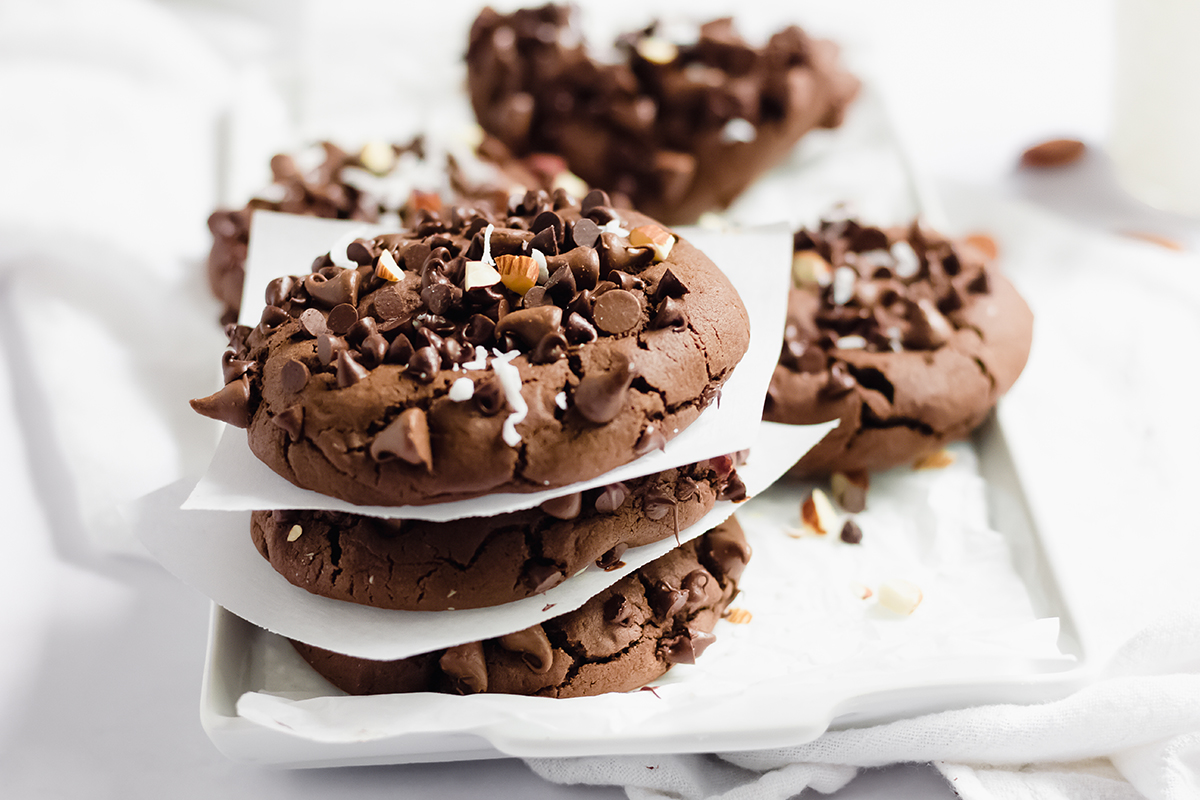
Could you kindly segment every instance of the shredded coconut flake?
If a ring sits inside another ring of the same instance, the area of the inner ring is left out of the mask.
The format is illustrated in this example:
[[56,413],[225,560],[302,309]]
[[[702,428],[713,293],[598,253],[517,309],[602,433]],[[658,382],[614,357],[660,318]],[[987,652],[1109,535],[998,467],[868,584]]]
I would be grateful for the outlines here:
[[900,278],[908,278],[917,274],[920,266],[920,260],[913,248],[907,241],[899,241],[891,246],[891,253],[896,260],[895,272]]
[[[492,367],[505,393],[506,402],[514,410],[505,420],[502,427],[502,439],[511,447],[515,447],[521,442],[521,437],[515,426],[527,416],[528,407],[521,394],[521,378],[518,370],[508,362],[512,359],[499,356],[492,360]],[[518,353],[511,350],[511,357],[515,357]]]
[[555,401],[556,406],[563,410],[567,410],[568,407],[567,402],[567,396],[565,391],[558,393],[555,397]]
[[852,268],[840,265],[835,271],[832,283],[832,299],[833,303],[840,306],[848,302],[853,297],[855,284],[857,277],[856,271]]
[[537,284],[545,284],[549,278],[548,267],[545,254],[534,247],[531,252],[531,257],[537,262],[539,273]]
[[850,335],[838,338],[837,343],[837,347],[844,350],[853,349],[864,349],[867,343],[864,337],[857,335]]
[[456,380],[451,386],[448,393],[449,399],[455,402],[463,402],[472,398],[474,393],[474,382],[469,377],[463,377]]
[[728,143],[747,143],[755,141],[757,135],[757,131],[754,125],[746,119],[738,117],[729,120],[721,130],[721,141]]
[[627,238],[630,236],[629,231],[622,227],[622,221],[618,216],[600,228],[602,233],[612,233]]
[[483,346],[475,345],[475,356],[473,360],[463,363],[461,367],[465,370],[481,370],[487,368],[487,361],[488,357],[486,349]]
[[495,262],[491,255],[490,246],[490,239],[494,229],[494,225],[489,223],[485,230],[483,244],[483,250],[481,260],[490,266],[495,267]]

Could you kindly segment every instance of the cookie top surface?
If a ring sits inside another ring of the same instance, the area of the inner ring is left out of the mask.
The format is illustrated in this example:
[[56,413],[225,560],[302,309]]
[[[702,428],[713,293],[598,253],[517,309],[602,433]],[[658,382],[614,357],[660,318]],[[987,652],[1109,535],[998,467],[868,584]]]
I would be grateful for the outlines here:
[[473,204],[502,209],[513,186],[551,189],[560,182],[580,181],[567,173],[561,158],[546,154],[535,154],[516,160],[501,143],[489,138],[478,148],[479,161],[466,151],[453,154],[433,148],[422,135],[406,143],[371,142],[353,152],[327,141],[296,154],[278,153],[270,161],[272,184],[237,210],[214,210],[207,223],[214,240],[205,265],[211,291],[224,305],[222,321],[236,321],[240,307],[252,212],[260,209],[304,216],[376,222],[386,215],[396,215],[407,224],[422,210],[440,211],[443,207],[443,195],[470,198]]
[[466,694],[489,692],[555,697],[573,697],[636,689],[661,676],[675,663],[694,663],[715,637],[710,633],[737,591],[737,583],[750,557],[750,547],[734,518],[622,579],[575,611],[508,636],[471,643],[395,661],[369,661],[294,642],[297,650],[315,669],[337,687],[352,694],[433,691]]
[[199,412],[249,429],[249,446],[268,466],[297,485],[356,504],[417,505],[472,497],[497,491],[524,492],[560,486],[595,477],[659,446],[691,423],[712,400],[748,347],[749,325],[744,307],[725,275],[696,249],[640,214],[614,211],[600,191],[575,204],[565,193],[527,192],[499,216],[468,207],[422,212],[414,230],[354,242],[343,252],[317,258],[311,275],[276,279],[267,289],[268,304],[257,327],[231,327],[231,351],[224,357],[226,388],[192,404]]
[[466,518],[443,523],[386,519],[336,512],[308,511],[263,511],[252,514],[252,534],[259,552],[291,583],[318,595],[380,608],[427,611],[493,606],[539,594],[594,563],[606,568],[619,568],[624,550],[678,535],[712,509],[717,500],[744,497],[744,489],[733,468],[733,457],[723,456],[692,465],[559,498],[536,508],[485,518]]
[[903,464],[968,435],[1016,380],[1029,356],[1033,314],[1009,281],[992,266],[982,252],[965,241],[954,241],[916,225],[885,230],[842,219],[796,235],[793,277],[785,339],[768,395],[763,418],[771,421],[800,424],[839,419],[843,422],[796,465],[795,474],[813,476],[839,471],[884,469]]
[[568,7],[548,5],[503,14],[484,8],[472,26],[466,60],[471,101],[481,126],[518,154],[538,150],[562,154],[571,170],[590,184],[628,197],[634,207],[667,222],[691,222],[705,211],[725,207],[762,172],[785,157],[800,136],[815,127],[836,127],[860,83],[838,64],[837,49],[831,42],[811,39],[795,25],[778,32],[761,48],[751,46],[737,34],[729,18],[714,20],[685,33],[658,24],[621,36],[615,44],[620,61],[605,64],[592,58]]

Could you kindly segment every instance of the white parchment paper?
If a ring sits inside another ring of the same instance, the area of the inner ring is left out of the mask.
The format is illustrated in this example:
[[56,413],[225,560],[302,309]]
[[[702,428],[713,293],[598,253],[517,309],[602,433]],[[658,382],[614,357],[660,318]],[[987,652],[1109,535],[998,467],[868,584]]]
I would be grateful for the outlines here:
[[[375,516],[441,521],[472,516],[488,516],[536,506],[551,498],[692,463],[748,448],[757,434],[763,401],[777,359],[785,318],[792,249],[791,234],[785,227],[727,232],[681,227],[675,230],[710,257],[728,275],[749,313],[752,334],[748,351],[722,389],[721,398],[662,449],[589,481],[540,492],[495,494],[470,500],[422,506],[359,506],[295,486],[266,467],[250,452],[245,432],[227,427],[208,470],[183,504],[183,508],[232,511],[279,508],[340,510]],[[262,211],[255,213],[252,242],[247,262],[247,286],[246,299],[263,297],[265,285],[275,276],[303,272],[315,257],[349,234],[373,235],[362,223],[308,218]],[[258,299],[258,308],[247,317],[257,320],[263,300]]]
[[[287,582],[256,550],[250,537],[250,512],[181,510],[178,503],[189,487],[180,482],[148,496],[133,509],[135,530],[151,553],[172,573],[234,613],[268,630],[329,649],[371,659],[394,659],[520,630],[574,609],[627,574],[724,521],[734,510],[736,504],[722,500],[705,517],[680,533],[678,542],[672,537],[624,552],[624,567],[609,572],[593,566],[542,594],[491,608],[425,612],[379,609],[313,595]],[[765,490],[833,427],[833,423],[810,426],[792,426],[761,422],[747,462],[738,471],[751,495]]]
[[[799,502],[809,487],[784,481],[747,503],[737,514],[755,551],[734,605],[753,614],[748,624],[717,623],[717,640],[694,666],[677,665],[648,691],[565,700],[492,695],[462,696],[424,694],[347,697],[314,674],[281,639],[264,634],[254,643],[250,683],[257,691],[241,695],[237,714],[261,725],[322,742],[345,742],[410,734],[476,732],[508,754],[545,756],[603,752],[639,752],[640,742],[653,742],[654,753],[692,747],[697,736],[719,749],[775,746],[781,737],[797,741],[816,735],[847,699],[900,691],[904,703],[936,702],[948,686],[1026,684],[1073,668],[1075,661],[1057,648],[1058,620],[1038,617],[1011,561],[1006,537],[988,526],[985,490],[970,444],[953,445],[956,462],[944,470],[918,471],[902,468],[874,476],[867,510],[855,516],[864,533],[862,544],[850,545],[833,536],[791,536],[799,524]],[[881,582],[896,578],[907,579],[921,588],[925,599],[910,617],[892,613],[876,603]],[[859,586],[872,587],[876,595],[862,600]]]

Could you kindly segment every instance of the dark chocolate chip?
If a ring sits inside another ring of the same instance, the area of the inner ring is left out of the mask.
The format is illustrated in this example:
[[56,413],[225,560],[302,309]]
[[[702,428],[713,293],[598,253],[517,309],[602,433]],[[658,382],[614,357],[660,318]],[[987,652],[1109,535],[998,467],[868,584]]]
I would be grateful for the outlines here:
[[568,266],[564,264],[551,274],[544,287],[545,294],[549,296],[555,303],[561,306],[566,306],[575,295],[577,290],[574,274]]
[[510,332],[516,334],[527,347],[533,347],[540,343],[548,334],[557,333],[560,329],[562,318],[562,309],[554,305],[544,305],[533,308],[527,308],[512,312],[501,319],[495,329],[495,335],[498,337]]
[[486,416],[493,416],[505,407],[506,401],[501,387],[494,381],[485,381],[477,384],[472,398],[479,411]]
[[554,331],[546,334],[529,355],[529,361],[534,364],[545,364],[552,363],[566,356],[570,345],[561,331]]
[[653,295],[655,301],[660,301],[665,297],[680,298],[689,291],[686,285],[668,268],[663,273],[655,287]]
[[597,558],[596,565],[606,571],[611,571],[624,565],[620,559],[628,548],[628,545],[624,543],[619,543]]
[[850,544],[857,544],[861,543],[863,536],[860,526],[852,520],[847,520],[841,529],[840,536],[841,540]]
[[248,375],[244,375],[240,378],[227,384],[219,391],[205,398],[189,400],[193,410],[203,415],[240,428],[248,428],[250,420],[249,402],[250,398],[250,380]]
[[317,347],[318,357],[322,364],[327,366],[333,363],[339,353],[344,351],[349,347],[343,338],[329,333],[323,333],[317,336]]
[[669,329],[675,331],[682,331],[686,329],[688,320],[681,301],[671,297],[666,297],[661,303],[657,312],[649,324],[652,329]]
[[625,627],[633,623],[634,607],[624,595],[616,594],[606,600],[603,609],[604,620],[610,624],[617,626]]
[[439,667],[452,681],[453,688],[461,694],[470,694],[486,692],[488,683],[486,662],[481,642],[472,642],[447,649],[439,659]]
[[372,264],[374,261],[374,256],[370,244],[362,239],[356,239],[347,246],[346,250],[346,254],[349,259],[360,266]]
[[718,494],[718,499],[736,502],[741,502],[747,499],[748,495],[748,491],[744,483],[735,471],[730,475],[722,486]]
[[239,378],[255,367],[255,362],[248,360],[240,360],[235,358],[232,350],[225,352],[222,357],[222,372],[225,384]]
[[638,372],[635,363],[621,356],[611,368],[602,372],[585,375],[580,381],[574,392],[574,406],[585,419],[598,424],[604,424],[614,419],[627,404],[627,392]]
[[300,392],[308,383],[310,376],[310,371],[304,363],[295,359],[291,359],[282,366],[280,373],[280,380],[284,390],[293,393]]
[[300,405],[292,405],[280,413],[270,417],[272,423],[283,430],[288,434],[290,441],[295,442],[299,440],[303,429],[304,407]]
[[422,409],[413,407],[405,410],[376,435],[369,449],[370,456],[377,462],[386,462],[397,458],[410,464],[423,464],[427,472],[432,472],[432,458],[430,436],[426,414]]
[[623,289],[612,289],[601,294],[596,300],[593,310],[593,316],[597,327],[605,332],[616,335],[632,330],[642,319],[642,308],[638,297],[631,292]]
[[436,346],[426,346],[416,350],[408,361],[406,374],[422,383],[432,383],[440,369],[441,358]]
[[572,240],[577,247],[582,247],[593,248],[601,232],[600,227],[592,220],[585,218],[581,218],[573,223],[571,227]]
[[266,306],[263,310],[258,328],[263,332],[268,333],[290,319],[290,316],[280,308],[276,306]]
[[546,634],[541,625],[535,625],[527,629],[502,636],[497,639],[498,644],[506,650],[520,654],[531,670],[536,674],[544,674],[549,671],[553,664],[553,650]]
[[[541,229],[534,237],[529,244],[531,251],[536,249],[546,256],[552,256],[557,255],[559,251],[558,242],[558,235],[554,226],[548,226]],[[551,214],[554,212],[547,212],[546,213]]]
[[282,276],[274,279],[268,283],[265,292],[265,298],[267,305],[274,306],[281,306],[288,299],[295,284],[295,279],[290,276]]
[[542,503],[540,507],[545,513],[555,518],[564,520],[576,518],[580,513],[582,505],[582,492],[577,492],[548,500]]
[[594,506],[597,512],[604,513],[613,513],[622,506],[628,495],[628,489],[622,481],[602,487],[600,495],[595,499]]
[[586,212],[598,206],[611,206],[611,200],[609,196],[605,191],[598,189],[593,189],[582,199],[580,207],[582,212],[586,214]]
[[641,456],[656,450],[665,450],[666,439],[657,426],[650,424],[642,432],[634,448],[635,455]]
[[337,355],[336,380],[339,388],[348,388],[358,383],[368,377],[370,371],[361,365],[349,351],[343,350]]
[[389,343],[381,334],[375,333],[368,336],[359,346],[359,362],[369,369],[373,369],[383,363],[389,348]]
[[985,294],[991,291],[990,279],[986,270],[981,270],[965,285],[968,291],[975,294]]
[[657,486],[647,492],[643,498],[643,510],[648,518],[656,521],[662,519],[677,506],[677,502],[673,494],[666,492]]
[[423,288],[420,294],[423,303],[433,314],[443,315],[453,306],[456,299],[456,294],[461,298],[461,289],[447,283],[435,282]]
[[570,312],[565,327],[565,335],[570,343],[576,345],[589,343],[598,339],[598,333],[593,325],[585,318],[577,312]]
[[567,577],[554,563],[543,560],[532,560],[526,565],[525,574],[525,579],[534,594],[540,594],[561,583]]
[[385,360],[388,363],[399,364],[407,364],[412,357],[414,350],[410,341],[404,334],[400,334],[391,342],[385,355]]
[[356,270],[348,269],[340,269],[331,279],[319,273],[307,276],[304,280],[304,286],[310,297],[325,308],[332,308],[343,303],[357,305],[360,276]]
[[681,589],[673,588],[664,580],[660,580],[647,590],[647,598],[656,617],[660,619],[668,619],[683,609],[688,599],[688,593]]
[[336,306],[330,311],[326,323],[330,332],[340,336],[345,335],[358,320],[359,316],[356,307],[347,303],[343,303]]
[[474,314],[468,321],[463,332],[463,338],[470,344],[476,346],[484,345],[491,341],[497,324],[488,317],[481,314]]
[[743,538],[729,533],[717,528],[707,534],[703,539],[700,546],[700,561],[706,569],[724,583],[729,580],[738,580],[750,558],[750,548]]

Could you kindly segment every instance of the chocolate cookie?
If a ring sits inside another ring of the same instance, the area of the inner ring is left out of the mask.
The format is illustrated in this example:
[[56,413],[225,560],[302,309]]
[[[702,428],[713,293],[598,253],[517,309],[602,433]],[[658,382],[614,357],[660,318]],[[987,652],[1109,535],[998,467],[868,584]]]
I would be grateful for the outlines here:
[[759,175],[784,158],[801,136],[815,127],[837,127],[860,83],[838,64],[837,47],[829,41],[811,39],[795,25],[776,33],[762,49],[751,47],[736,32],[729,18],[714,20],[688,32],[673,31],[657,23],[618,39],[619,64],[592,60],[567,7],[550,5],[504,15],[485,8],[472,25],[467,56],[468,82],[473,109],[482,127],[518,154],[539,150],[563,154],[571,170],[590,184],[629,197],[636,209],[668,222],[692,222],[704,211],[726,207]]
[[635,689],[663,675],[675,663],[693,663],[715,638],[711,631],[737,592],[737,582],[750,556],[750,548],[736,520],[731,520],[629,575],[576,610],[514,634],[393,661],[374,661],[348,656],[293,641],[296,650],[325,678],[350,695],[427,691],[467,694],[486,692],[558,697],[574,697]]
[[841,423],[794,467],[792,474],[810,478],[835,471],[878,470],[904,464],[968,435],[1013,384],[1026,363],[1031,345],[1032,313],[1013,287],[970,243],[953,241],[919,226],[884,230],[846,220],[823,223],[817,231],[800,231],[795,235],[794,280],[782,353],[768,393],[764,419],[801,425],[840,418]]
[[748,315],[726,276],[699,251],[642,215],[611,209],[603,192],[592,192],[579,205],[565,193],[530,192],[512,201],[505,217],[466,207],[421,212],[415,230],[351,243],[344,253],[318,257],[309,276],[277,279],[267,288],[268,304],[257,327],[231,327],[231,349],[224,357],[226,388],[191,404],[198,412],[249,429],[250,449],[271,468],[297,485],[362,505],[425,504],[503,491],[528,492],[590,479],[665,444],[709,406],[749,345]]
[[323,511],[257,511],[252,514],[252,534],[259,552],[293,584],[318,595],[388,609],[437,610],[493,606],[544,592],[593,563],[607,568],[618,564],[625,550],[676,535],[711,510],[717,499],[744,499],[745,489],[733,468],[733,457],[724,456],[697,464],[559,498],[537,508],[486,518],[468,518],[447,522],[389,519]]
[[[207,222],[214,241],[207,260],[207,274],[212,294],[224,304],[222,322],[230,323],[237,319],[242,293],[252,211],[262,209],[298,215],[375,222],[384,214],[397,213],[404,222],[412,222],[422,210],[441,211],[444,198],[430,186],[410,189],[403,197],[389,197],[387,180],[404,168],[404,157],[426,160],[426,141],[420,136],[405,144],[371,143],[352,153],[331,142],[321,142],[322,162],[309,171],[300,167],[298,158],[282,152],[271,159],[272,189],[251,200],[242,209],[213,211]],[[479,148],[480,163],[469,166],[444,153],[445,184],[451,196],[493,209],[503,209],[513,187],[551,189],[561,185],[570,186],[581,195],[587,191],[577,177],[570,174],[560,156],[536,153],[517,160],[501,143],[488,137]]]

